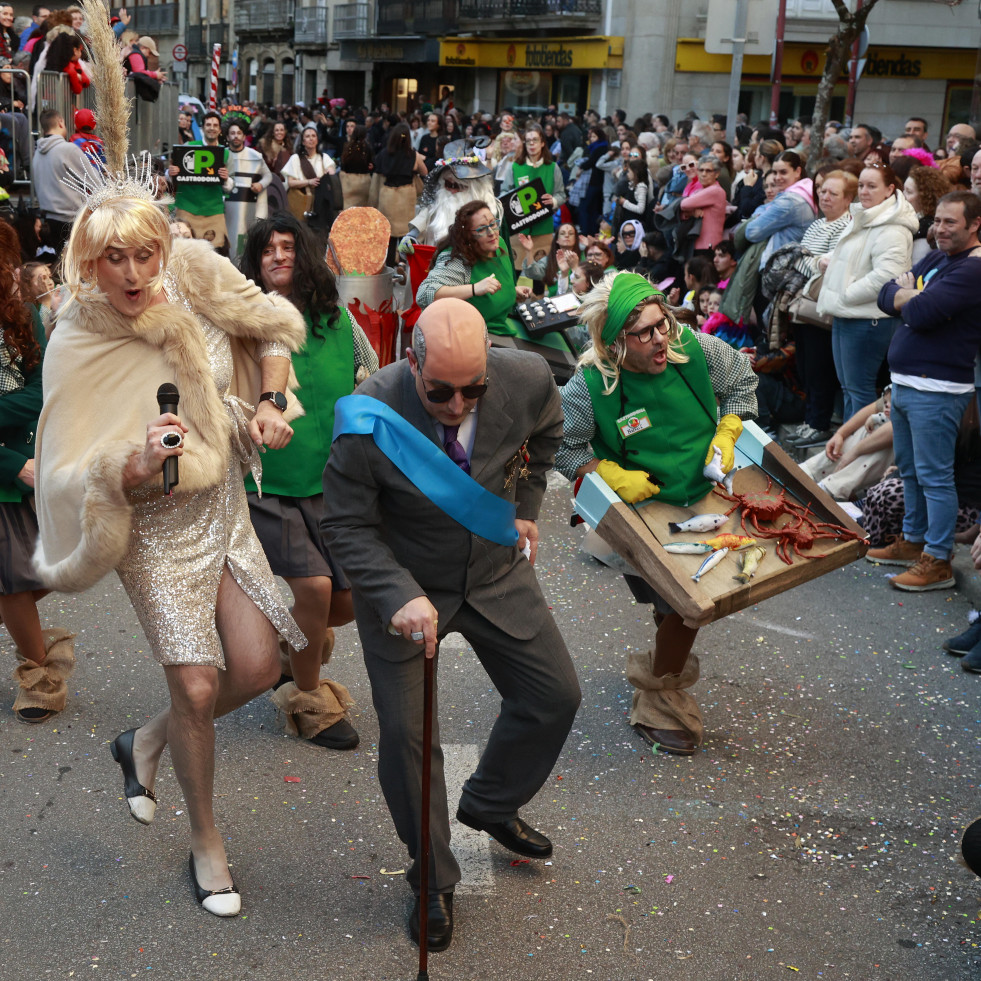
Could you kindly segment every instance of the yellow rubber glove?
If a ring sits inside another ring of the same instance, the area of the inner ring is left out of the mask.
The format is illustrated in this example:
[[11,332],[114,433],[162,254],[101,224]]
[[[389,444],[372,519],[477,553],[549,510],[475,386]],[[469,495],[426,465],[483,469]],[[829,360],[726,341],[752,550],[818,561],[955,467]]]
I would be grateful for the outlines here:
[[724,473],[728,473],[733,467],[735,462],[734,453],[735,444],[743,429],[742,421],[736,414],[727,414],[721,418],[715,434],[709,447],[705,461],[706,466],[711,462],[714,448],[718,447],[722,454],[721,466]]
[[610,460],[601,460],[597,466],[596,472],[626,503],[637,503],[658,494],[661,489],[649,480],[648,474],[642,471],[626,470]]

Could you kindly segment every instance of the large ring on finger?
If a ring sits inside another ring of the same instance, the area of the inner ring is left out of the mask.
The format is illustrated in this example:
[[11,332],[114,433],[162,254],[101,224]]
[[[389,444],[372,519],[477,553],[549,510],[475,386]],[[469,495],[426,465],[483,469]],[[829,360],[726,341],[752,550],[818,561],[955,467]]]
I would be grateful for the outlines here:
[[160,442],[163,447],[167,449],[171,449],[183,446],[184,438],[182,434],[175,431],[171,431],[160,436]]
[[416,642],[420,642],[424,641],[425,636],[423,631],[413,631],[410,635],[412,641]]

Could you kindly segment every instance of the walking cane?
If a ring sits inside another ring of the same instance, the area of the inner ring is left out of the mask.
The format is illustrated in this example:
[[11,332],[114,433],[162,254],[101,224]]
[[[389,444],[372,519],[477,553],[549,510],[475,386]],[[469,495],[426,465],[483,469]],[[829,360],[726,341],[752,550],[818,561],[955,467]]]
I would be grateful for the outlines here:
[[428,968],[428,916],[430,837],[431,761],[432,744],[434,669],[438,651],[438,643],[433,658],[424,657],[424,706],[421,810],[419,855],[421,864],[420,875],[419,948],[419,970],[416,981],[429,981]]

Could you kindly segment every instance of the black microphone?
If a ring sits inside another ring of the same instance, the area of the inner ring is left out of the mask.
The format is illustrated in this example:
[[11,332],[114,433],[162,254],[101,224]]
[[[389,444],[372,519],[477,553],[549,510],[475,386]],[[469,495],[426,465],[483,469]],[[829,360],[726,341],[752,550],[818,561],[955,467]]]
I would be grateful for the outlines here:
[[[165,383],[158,388],[157,395],[158,404],[161,414],[170,413],[178,415],[179,394],[175,385],[171,383]],[[179,459],[175,456],[170,456],[165,459],[163,466],[163,495],[170,495],[173,487],[179,483],[178,468]]]

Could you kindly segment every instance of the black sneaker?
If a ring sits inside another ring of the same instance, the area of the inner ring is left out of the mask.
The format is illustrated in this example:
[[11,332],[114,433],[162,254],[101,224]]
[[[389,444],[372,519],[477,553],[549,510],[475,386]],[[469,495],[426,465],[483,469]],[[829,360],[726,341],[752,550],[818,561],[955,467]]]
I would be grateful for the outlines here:
[[958,657],[967,655],[981,640],[981,616],[962,633],[943,642],[942,649],[953,656]]

